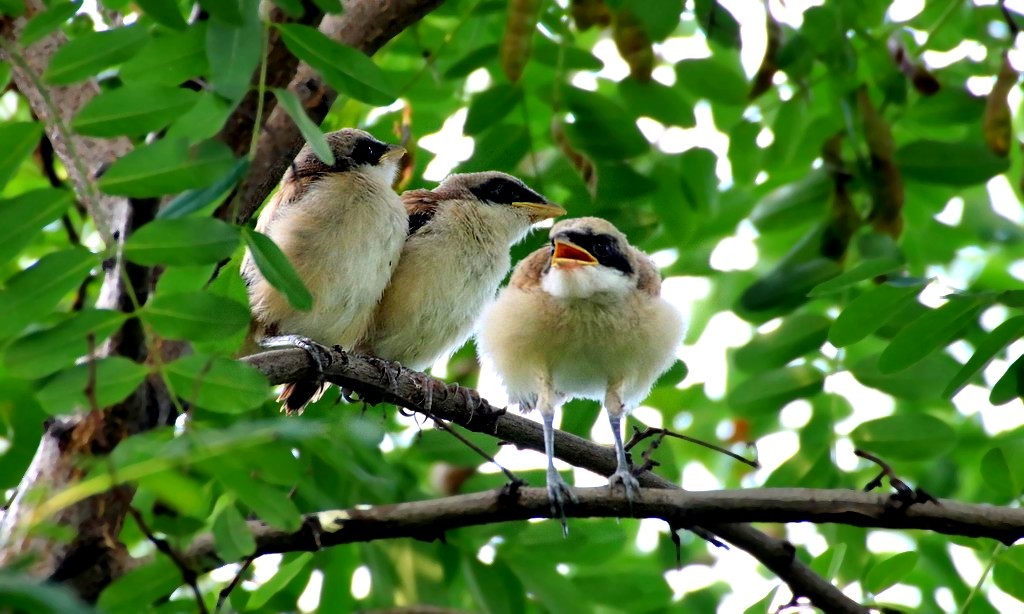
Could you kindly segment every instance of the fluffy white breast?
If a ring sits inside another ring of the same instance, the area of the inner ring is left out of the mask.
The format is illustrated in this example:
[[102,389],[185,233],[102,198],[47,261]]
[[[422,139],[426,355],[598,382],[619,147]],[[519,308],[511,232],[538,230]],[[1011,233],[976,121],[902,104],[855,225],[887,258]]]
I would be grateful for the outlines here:
[[572,265],[566,267],[551,267],[542,278],[541,285],[544,291],[557,298],[572,299],[586,299],[602,293],[621,296],[633,290],[635,282],[618,270],[602,266]]

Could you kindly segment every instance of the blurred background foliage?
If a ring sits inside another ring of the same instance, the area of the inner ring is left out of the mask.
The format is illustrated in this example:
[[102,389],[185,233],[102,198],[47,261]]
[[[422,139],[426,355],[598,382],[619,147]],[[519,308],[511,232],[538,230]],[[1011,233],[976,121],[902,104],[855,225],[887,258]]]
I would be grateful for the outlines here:
[[[300,25],[279,28],[288,47],[342,93],[321,129],[361,126],[413,154],[401,188],[429,187],[449,172],[497,169],[516,174],[576,215],[609,218],[662,266],[666,296],[691,312],[684,361],[664,377],[630,424],[664,426],[738,449],[755,441],[764,467],[755,472],[702,448],[669,440],[654,453],[659,473],[691,489],[754,486],[862,488],[877,469],[852,455],[855,445],[891,461],[902,478],[942,498],[1015,505],[1024,490],[1024,352],[1021,132],[1018,31],[1024,4],[981,0],[770,0],[448,0],[368,60]],[[53,1],[25,27],[17,45],[25,49],[58,27],[71,38],[41,79],[52,86],[98,77],[104,92],[77,115],[69,129],[98,137],[130,136],[137,149],[108,169],[98,185],[112,195],[177,198],[127,243],[129,260],[165,268],[151,300],[137,309],[150,340],[189,339],[197,353],[169,364],[139,365],[120,357],[98,363],[94,399],[85,394],[89,369],[74,362],[118,328],[126,315],[92,309],[104,254],[96,229],[67,186],[24,97],[9,87],[10,65],[0,64],[0,327],[0,482],[11,490],[29,465],[45,417],[120,400],[154,372],[193,406],[187,423],[130,438],[70,491],[44,494],[52,510],[125,479],[139,485],[135,503],[151,527],[179,546],[210,530],[223,559],[244,561],[254,544],[240,526],[246,517],[297,529],[303,512],[422,499],[501,486],[503,477],[451,437],[386,408],[350,406],[330,395],[296,420],[283,419],[262,376],[233,360],[248,322],[237,257],[253,235],[208,217],[247,166],[214,137],[254,80],[266,32],[254,0],[101,1],[99,6]],[[446,543],[379,542],[257,560],[229,600],[236,611],[351,611],[423,604],[468,611],[713,611],[773,611],[790,597],[743,552],[719,550],[684,534],[681,572],[665,526],[625,520],[574,520],[567,540],[554,522],[474,527],[449,533]],[[863,603],[884,603],[909,611],[1024,612],[1024,551],[977,540],[826,525],[764,528],[794,541],[800,557]],[[159,556],[110,585],[98,602],[104,611],[196,611],[171,561]],[[481,375],[470,343],[434,370],[502,401],[492,375]],[[66,593],[43,591],[0,575],[4,597],[72,612]],[[594,403],[572,403],[561,428],[607,441]],[[544,483],[539,454],[502,449],[499,455],[533,485]],[[235,564],[200,580],[210,607],[239,568]],[[135,556],[154,550],[130,518],[120,537]],[[285,91],[273,93],[311,136],[316,130]],[[513,250],[516,260],[543,243],[542,229]],[[207,287],[215,262],[233,254],[232,263]],[[0,0],[0,12],[21,14],[19,0]],[[285,12],[302,11],[297,0],[279,0]],[[327,12],[338,12],[337,0],[315,0]],[[497,441],[470,436],[492,454]],[[577,470],[577,483],[602,483]]]

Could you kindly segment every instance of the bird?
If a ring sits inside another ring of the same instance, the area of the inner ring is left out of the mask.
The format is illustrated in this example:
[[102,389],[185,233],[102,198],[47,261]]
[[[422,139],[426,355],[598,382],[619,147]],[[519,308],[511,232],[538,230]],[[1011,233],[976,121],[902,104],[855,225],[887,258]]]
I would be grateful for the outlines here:
[[535,223],[565,214],[565,209],[552,203],[517,178],[500,171],[448,175],[436,188],[406,191],[401,197],[409,216],[408,234],[396,270],[376,309],[366,334],[356,347],[358,351],[398,363],[416,371],[423,371],[446,352],[460,346],[468,340],[483,309],[492,300],[511,267],[510,248],[523,239]]
[[577,499],[555,469],[553,414],[569,398],[587,398],[601,401],[607,413],[614,438],[617,468],[608,481],[611,489],[620,483],[630,504],[639,496],[639,485],[629,468],[621,435],[621,418],[645,399],[656,379],[675,362],[674,354],[682,340],[685,326],[682,314],[661,296],[661,275],[648,256],[628,243],[627,237],[606,219],[584,217],[560,221],[550,229],[550,244],[533,252],[516,266],[509,283],[483,314],[476,344],[482,362],[496,369],[512,402],[517,402],[524,412],[536,408],[541,413],[547,465],[547,490],[553,516],[561,516],[563,531],[567,531],[564,509],[567,500]]
[[[324,135],[335,160],[331,165],[320,159],[308,143],[302,148],[281,181],[280,188],[259,216],[255,229],[271,238],[284,254],[314,298],[310,311],[298,311],[261,273],[248,249],[243,257],[241,272],[247,287],[253,322],[246,347],[296,345],[308,351],[321,372],[329,365],[330,355],[323,346],[339,345],[350,349],[363,335],[397,264],[406,236],[408,216],[401,199],[392,186],[406,149],[382,142],[363,130],[347,128]],[[296,382],[285,387],[279,398],[286,413],[297,413],[323,393],[325,385],[321,382]]]

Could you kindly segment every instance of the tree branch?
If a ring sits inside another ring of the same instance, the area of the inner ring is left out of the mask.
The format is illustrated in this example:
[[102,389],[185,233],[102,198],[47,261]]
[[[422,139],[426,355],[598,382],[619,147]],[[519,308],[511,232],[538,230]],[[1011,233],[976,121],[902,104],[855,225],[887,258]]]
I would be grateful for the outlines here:
[[[325,16],[319,29],[329,37],[371,55],[402,31],[442,4],[443,0],[345,0],[343,14]],[[275,109],[266,122],[248,175],[234,196],[221,205],[216,214],[221,219],[243,223],[248,220],[275,186],[303,144],[302,136],[290,117],[280,109]],[[327,85],[316,71],[304,63],[300,63],[288,88],[298,96],[310,118],[319,125],[339,95]]]
[[[604,487],[574,489],[580,502],[566,507],[566,516],[577,518],[659,518],[674,526],[728,522],[793,522],[836,523],[875,528],[926,530],[951,535],[994,538],[1009,546],[1024,535],[1024,509],[967,504],[949,500],[900,508],[891,496],[852,490],[788,488],[761,488],[695,492],[661,489],[642,489],[640,499],[631,505],[620,495]],[[329,511],[306,515],[302,529],[292,532],[275,529],[257,520],[247,523],[256,540],[256,555],[317,550],[324,547],[394,538],[440,539],[446,531],[465,527],[538,518],[552,518],[546,488],[522,488],[517,490],[501,489],[431,500]],[[211,533],[198,537],[183,555],[185,564],[205,572],[230,562],[218,558]]]
[[[542,426],[538,423],[493,407],[485,399],[475,410],[468,405],[465,395],[460,395],[457,387],[378,359],[370,359],[334,348],[333,364],[325,371],[326,380],[338,385],[378,396],[389,402],[423,413],[423,402],[429,393],[432,400],[429,413],[474,431],[491,435],[522,448],[543,451]],[[828,612],[867,612],[864,608],[844,595],[841,591],[796,558],[794,547],[784,540],[773,538],[745,524],[701,522],[700,527],[748,552],[789,585],[794,594],[807,597],[818,607]],[[313,378],[316,374],[313,362],[305,351],[288,347],[258,354],[242,359],[260,370],[275,384]],[[559,430],[555,440],[555,456],[575,466],[609,477],[617,468],[613,450]],[[681,490],[679,486],[646,470],[636,476],[642,487]],[[432,389],[424,390],[424,382]]]

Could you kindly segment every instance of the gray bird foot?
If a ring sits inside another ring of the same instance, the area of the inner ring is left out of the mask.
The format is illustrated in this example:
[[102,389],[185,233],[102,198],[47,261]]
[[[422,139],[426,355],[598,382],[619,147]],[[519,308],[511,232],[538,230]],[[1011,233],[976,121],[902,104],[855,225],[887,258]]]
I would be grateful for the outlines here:
[[564,538],[568,536],[568,529],[567,520],[564,509],[567,499],[574,504],[579,504],[578,498],[569,485],[565,482],[557,471],[553,467],[549,467],[547,473],[547,485],[548,497],[551,508],[552,516],[559,518],[562,526]]
[[412,372],[413,378],[423,395],[422,399],[423,409],[428,412],[430,412],[432,408],[433,390],[433,379],[425,374],[418,372]]
[[637,480],[627,468],[620,468],[609,477],[609,489],[614,490],[616,484],[621,484],[625,493],[626,498],[631,506],[634,501],[640,498],[639,484]]
[[278,347],[297,347],[306,351],[314,363],[322,379],[324,371],[333,364],[333,357],[331,349],[316,342],[309,338],[297,335],[281,335],[283,336],[266,337],[259,342],[260,346],[267,349]]

